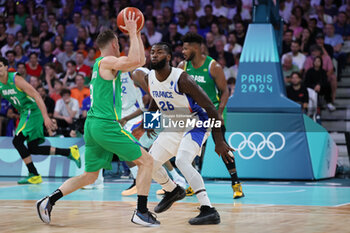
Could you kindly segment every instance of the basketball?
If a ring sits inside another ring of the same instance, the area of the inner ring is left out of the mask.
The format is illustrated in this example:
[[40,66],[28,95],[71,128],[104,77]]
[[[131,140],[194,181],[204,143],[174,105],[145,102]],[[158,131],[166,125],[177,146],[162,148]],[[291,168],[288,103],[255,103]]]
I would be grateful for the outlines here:
[[135,12],[135,19],[138,17],[140,17],[137,22],[137,32],[139,32],[144,26],[144,16],[142,12],[137,8],[133,7],[127,7],[120,11],[117,17],[117,24],[119,29],[124,33],[128,33],[127,31],[122,28],[121,27],[121,26],[125,26],[124,17],[124,13],[127,18],[128,16],[129,12]]

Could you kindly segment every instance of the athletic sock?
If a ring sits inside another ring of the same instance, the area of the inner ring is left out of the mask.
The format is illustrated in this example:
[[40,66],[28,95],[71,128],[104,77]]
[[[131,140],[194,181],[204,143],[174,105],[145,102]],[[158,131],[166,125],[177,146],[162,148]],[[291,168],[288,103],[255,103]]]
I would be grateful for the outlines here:
[[59,200],[59,199],[63,197],[63,195],[60,189],[58,189],[54,191],[49,197],[49,201],[51,205],[55,205],[55,202]]
[[144,213],[148,212],[147,203],[148,196],[138,195],[137,209],[142,213]]
[[132,174],[134,179],[136,179],[138,170],[138,168],[139,167],[135,166],[131,168],[129,168],[131,173]]
[[69,156],[70,154],[70,149],[56,148],[56,154],[58,155]]
[[237,175],[237,172],[232,172],[230,173],[231,177],[232,185],[234,185],[238,183],[240,183]]
[[174,167],[172,171],[169,171],[169,172],[171,175],[173,179],[174,180],[180,177],[180,176],[177,172],[175,168]]
[[199,202],[201,206],[207,206],[212,207],[212,206],[209,199],[206,191],[202,191],[196,194],[196,195]]
[[35,174],[33,175],[37,176],[39,175],[39,174],[36,169],[33,163],[34,162],[31,162],[25,165],[27,166],[29,173]]

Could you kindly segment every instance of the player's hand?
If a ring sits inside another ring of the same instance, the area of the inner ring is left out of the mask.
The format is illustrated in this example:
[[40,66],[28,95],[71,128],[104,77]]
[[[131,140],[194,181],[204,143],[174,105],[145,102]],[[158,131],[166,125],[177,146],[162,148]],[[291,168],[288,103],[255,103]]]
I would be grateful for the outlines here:
[[121,124],[121,126],[125,127],[124,126],[127,122],[128,121],[124,118],[121,119],[117,121]]
[[129,32],[130,33],[135,33],[136,35],[137,29],[137,22],[140,18],[140,16],[139,15],[136,19],[135,16],[135,12],[128,11],[128,15],[124,14],[124,20],[125,26],[119,26],[123,29]]
[[139,140],[141,138],[145,131],[145,129],[144,129],[142,124],[139,125],[141,126],[136,127],[132,132],[132,134],[135,138]]
[[45,117],[44,122],[46,128],[51,131],[55,131],[57,129],[57,125],[48,117]]
[[153,138],[158,134],[153,130],[155,129],[147,129],[146,132],[147,130],[147,134],[148,138],[152,139]]
[[229,162],[233,162],[234,161],[234,157],[233,152],[236,151],[225,143],[227,142],[222,141],[217,143],[216,143],[215,147],[215,151],[220,157],[221,155],[223,159],[226,164]]

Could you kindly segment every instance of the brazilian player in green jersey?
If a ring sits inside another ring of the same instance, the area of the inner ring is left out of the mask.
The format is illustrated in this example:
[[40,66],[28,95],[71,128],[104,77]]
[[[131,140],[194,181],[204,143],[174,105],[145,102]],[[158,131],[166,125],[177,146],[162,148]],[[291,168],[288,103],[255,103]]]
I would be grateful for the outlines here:
[[111,169],[111,163],[113,154],[118,155],[120,159],[127,161],[133,161],[139,168],[136,183],[138,194],[137,208],[134,213],[131,220],[133,223],[146,226],[155,226],[160,224],[155,215],[148,211],[147,206],[147,200],[152,178],[153,160],[152,156],[142,148],[134,137],[123,129],[119,122],[121,117],[122,101],[122,93],[120,76],[121,72],[129,72],[144,65],[145,61],[145,57],[144,48],[140,32],[136,32],[136,22],[141,19],[130,12],[127,17],[124,13],[124,17],[125,26],[123,28],[128,32],[130,40],[130,47],[128,56],[120,57],[118,41],[117,35],[112,30],[107,30],[100,33],[97,38],[96,42],[101,52],[101,57],[97,58],[93,67],[92,79],[90,85],[91,108],[88,112],[84,128],[85,152],[85,171],[82,175],[68,179],[55,191],[49,196],[45,197],[37,202],[37,211],[41,220],[46,223],[50,223],[51,219],[51,213],[53,206],[58,199],[94,182],[98,176],[100,169]]
[[[182,52],[185,59],[185,61],[181,62],[178,67],[184,69],[197,83],[207,94],[217,109],[219,114],[222,118],[223,123],[225,119],[226,111],[225,107],[228,100],[229,94],[224,73],[222,67],[214,59],[201,53],[201,46],[203,42],[203,38],[199,34],[193,33],[187,33],[182,39],[184,43]],[[226,166],[231,177],[233,192],[233,198],[239,198],[244,196],[241,184],[238,179],[235,162],[233,159],[233,162],[225,163]],[[194,195],[190,186],[186,191],[188,196]],[[201,160],[203,158],[205,150],[205,145],[202,150]],[[224,124],[222,130],[224,136],[226,130]]]
[[[43,125],[44,123],[48,130],[53,130],[55,126],[49,117],[44,103],[38,92],[17,73],[15,72],[8,72],[8,61],[4,58],[0,56],[0,95],[11,103],[13,107],[17,109],[20,115],[20,119],[13,142],[14,147],[16,148],[27,167],[30,174],[25,178],[19,181],[18,184],[38,184],[42,182],[42,178],[35,167],[31,158],[31,154],[50,155],[54,155],[56,154],[66,156],[75,161],[79,168],[81,165],[79,151],[77,146],[73,146],[68,149],[57,148],[49,146],[38,146],[45,141]],[[27,140],[27,146],[23,143]]]

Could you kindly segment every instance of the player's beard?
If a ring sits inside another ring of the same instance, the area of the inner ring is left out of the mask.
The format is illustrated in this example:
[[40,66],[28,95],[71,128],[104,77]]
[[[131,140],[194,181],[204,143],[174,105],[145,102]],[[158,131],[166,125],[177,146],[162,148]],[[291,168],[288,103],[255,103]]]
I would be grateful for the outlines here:
[[157,63],[155,63],[151,62],[150,67],[151,65],[151,69],[158,70],[159,70],[165,67],[167,60],[166,62],[166,58],[164,58],[164,59],[160,61]]
[[195,52],[191,52],[190,56],[185,60],[190,61],[195,57]]

